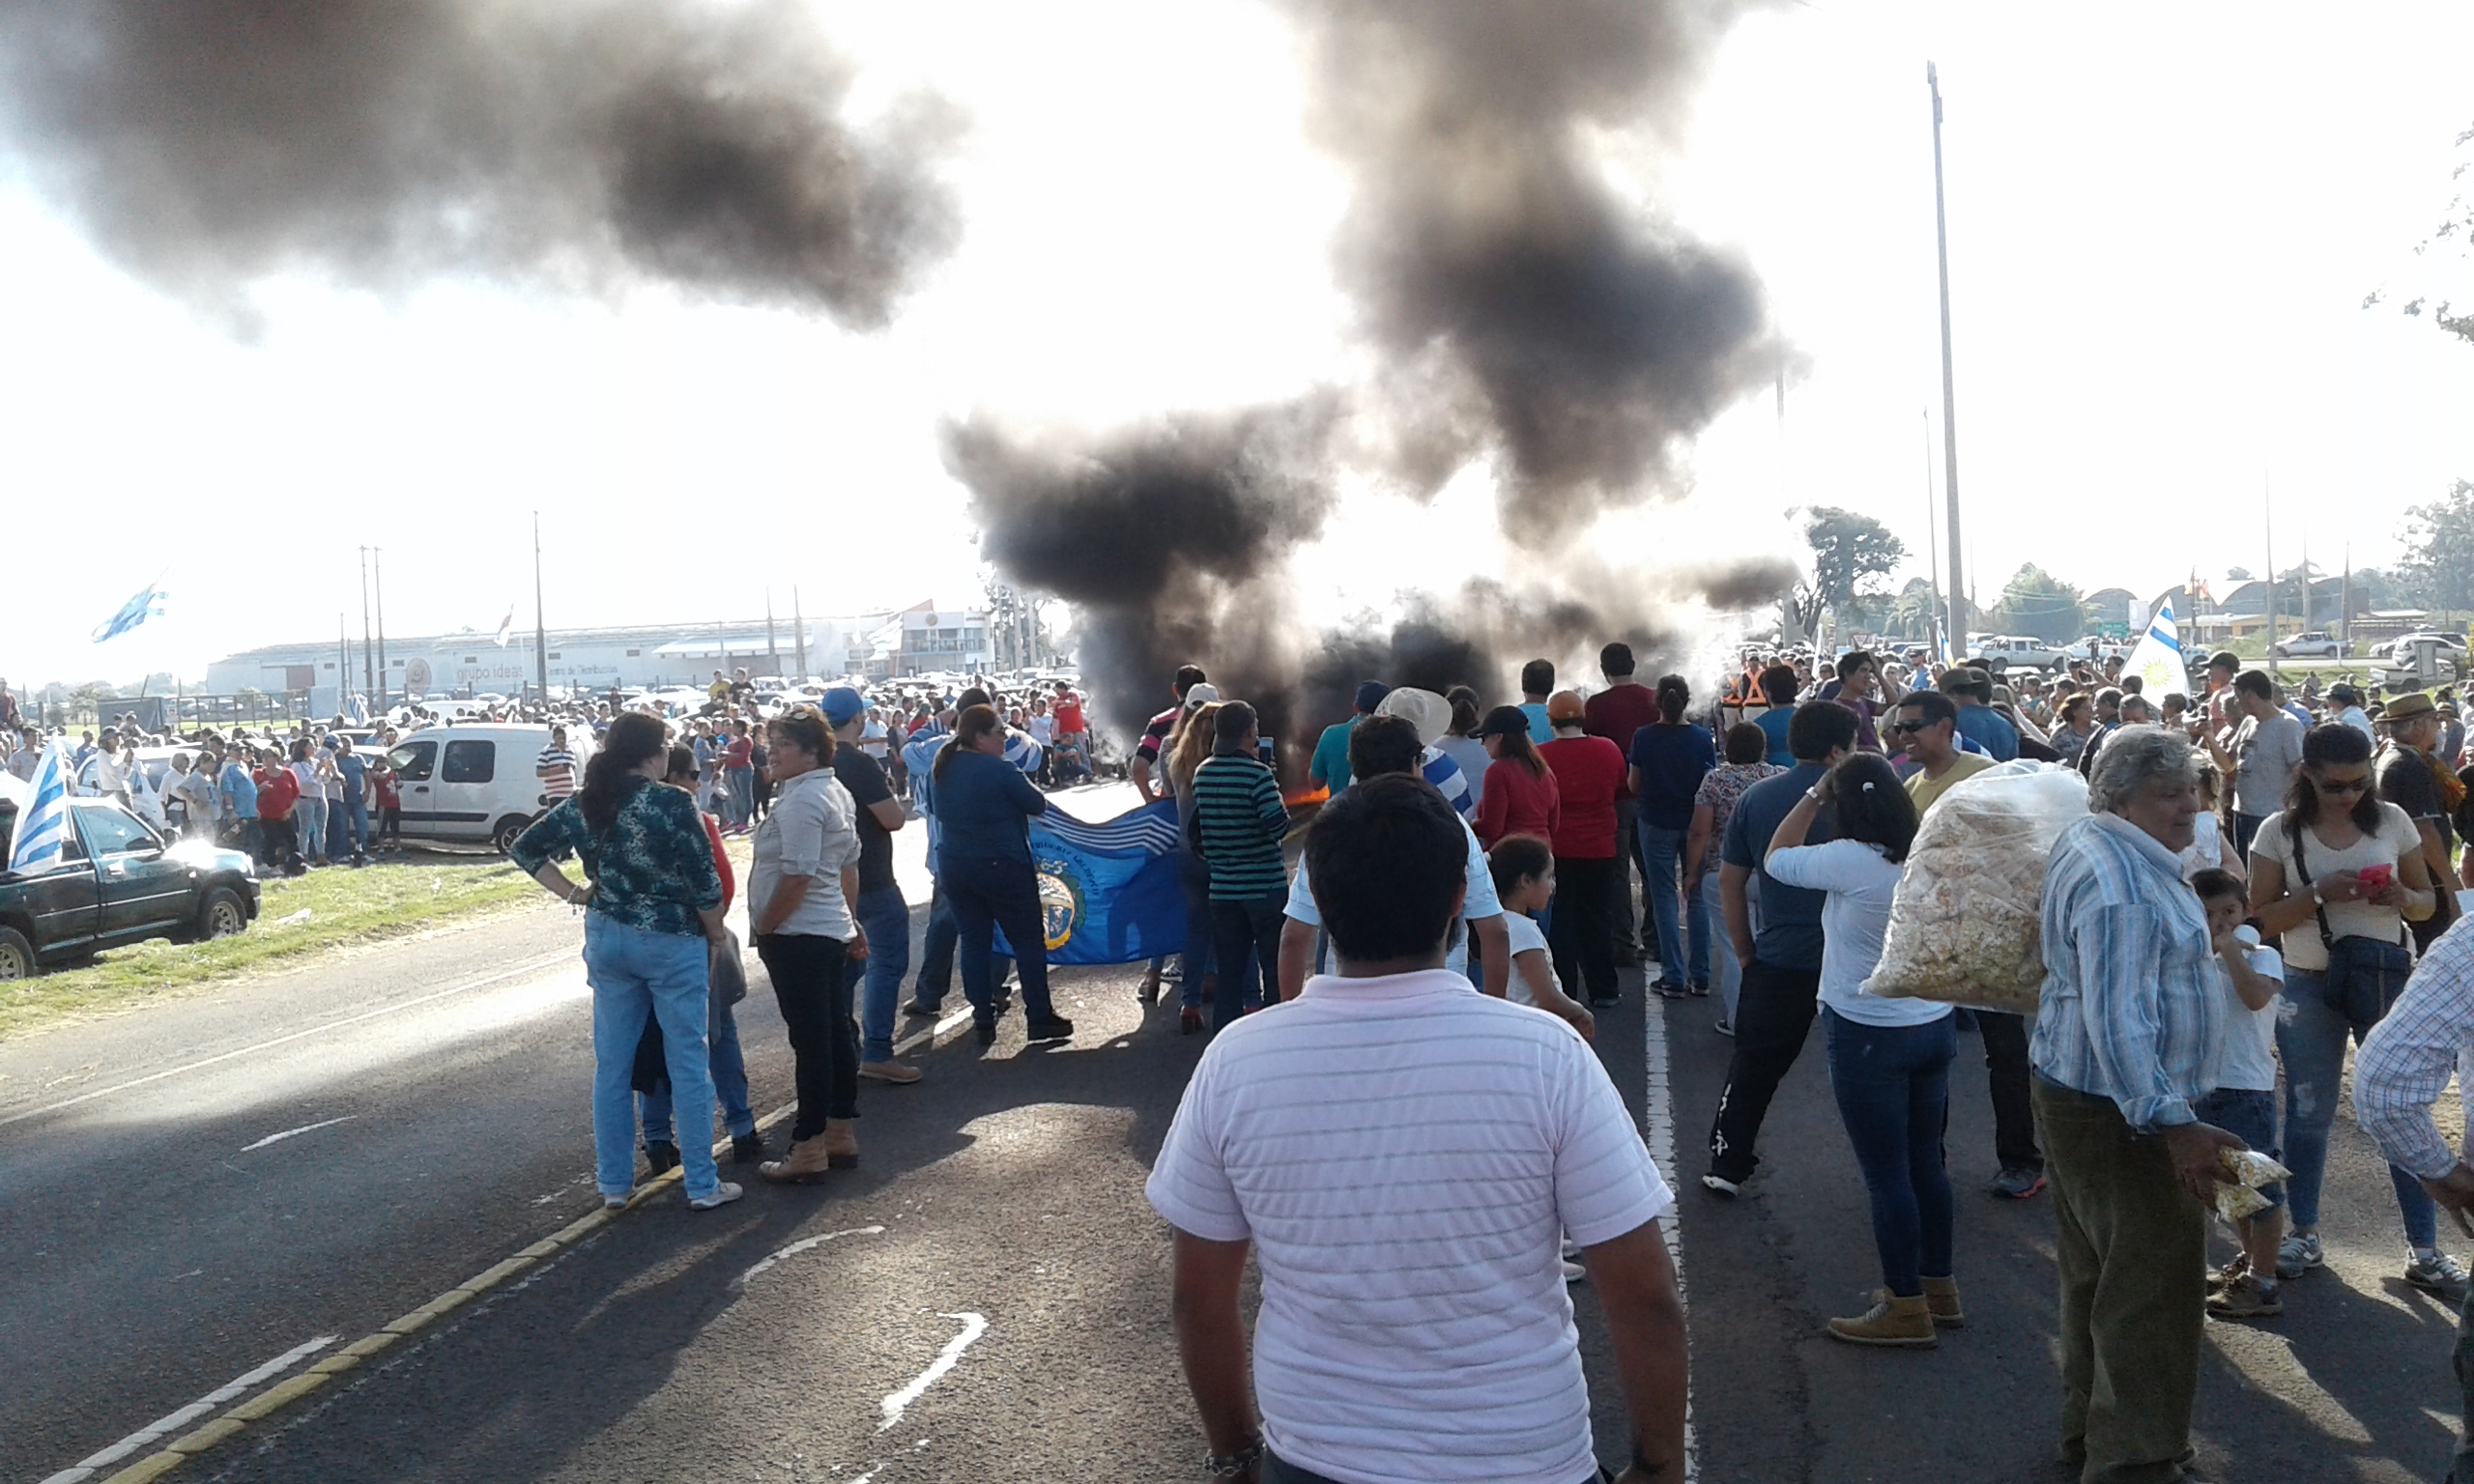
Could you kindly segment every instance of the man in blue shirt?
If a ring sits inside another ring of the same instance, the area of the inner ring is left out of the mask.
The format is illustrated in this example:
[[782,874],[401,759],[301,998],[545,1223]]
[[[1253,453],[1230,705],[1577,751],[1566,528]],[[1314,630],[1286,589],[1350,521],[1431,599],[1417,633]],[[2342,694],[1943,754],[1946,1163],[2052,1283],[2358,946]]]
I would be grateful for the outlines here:
[[1531,741],[1534,745],[1553,740],[1553,728],[1547,713],[1547,700],[1555,688],[1556,669],[1550,661],[1537,658],[1524,665],[1520,681],[1523,698],[1518,709],[1529,718]]
[[1957,728],[1959,733],[1974,741],[1998,762],[2015,761],[2019,754],[2019,734],[2009,722],[1991,708],[1992,681],[1984,671],[1969,667],[1953,669],[1943,676],[1939,690],[1952,698],[1958,709]]
[[1349,719],[1328,726],[1319,736],[1309,761],[1309,777],[1335,794],[1347,786],[1352,775],[1348,752],[1350,736],[1359,721],[1374,713],[1390,691],[1381,681],[1368,680],[1361,683],[1355,694],[1353,714]]
[[[1796,708],[1788,734],[1796,763],[1789,772],[1755,785],[1742,795],[1729,820],[1722,843],[1720,890],[1726,930],[1742,966],[1732,1059],[1710,1139],[1711,1160],[1702,1184],[1715,1194],[1734,1197],[1760,1162],[1753,1150],[1769,1104],[1803,1046],[1816,1013],[1824,943],[1822,892],[1790,887],[1770,875],[1763,863],[1776,827],[1856,740],[1856,718],[1835,702],[1814,701]],[[1835,838],[1834,816],[1826,810],[1805,839],[1809,845]],[[1762,928],[1753,933],[1747,892],[1757,880]]]
[[1752,718],[1769,740],[1769,764],[1792,767],[1797,761],[1791,746],[1789,732],[1799,687],[1794,669],[1783,665],[1773,665],[1762,671],[1757,682],[1769,708]]

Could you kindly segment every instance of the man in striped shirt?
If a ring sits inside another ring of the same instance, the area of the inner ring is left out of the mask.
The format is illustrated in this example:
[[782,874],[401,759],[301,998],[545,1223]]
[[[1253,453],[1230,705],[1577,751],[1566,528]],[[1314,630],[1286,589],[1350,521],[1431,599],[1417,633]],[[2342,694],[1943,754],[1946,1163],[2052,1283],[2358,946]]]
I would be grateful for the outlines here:
[[1287,828],[1287,813],[1272,769],[1258,759],[1258,718],[1250,703],[1232,700],[1222,703],[1214,719],[1214,752],[1194,772],[1192,830],[1195,848],[1208,867],[1218,972],[1213,1028],[1217,1033],[1245,1011],[1274,1000],[1279,939],[1289,881],[1281,849]]
[[2214,975],[2205,911],[2181,876],[2180,852],[2190,845],[2198,804],[2196,755],[2180,733],[2143,725],[2118,730],[2098,757],[2089,785],[2092,815],[2068,825],[2051,853],[2041,908],[2045,982],[2030,1051],[2033,1103],[2056,1208],[2063,1396],[2061,1457],[2088,1484],[2182,1478],[2203,1331],[2208,1212],[2222,1151],[2244,1148],[2239,1138],[2198,1120],[2191,1104],[2216,1087],[2225,996]]
[[[2433,1123],[2431,1108],[2458,1069],[2460,1049],[2474,1043],[2474,928],[2462,918],[2430,947],[2393,1007],[2363,1043],[2353,1065],[2353,1098],[2358,1122],[2392,1163],[2418,1177],[2434,1201],[2450,1213],[2460,1230],[2474,1237],[2474,1170],[2444,1139]],[[2453,1365],[2463,1393],[2460,1436],[2445,1484],[2474,1484],[2474,1296],[2470,1296],[2458,1324]]]
[[563,725],[552,728],[550,743],[538,756],[536,762],[536,776],[542,780],[545,793],[551,806],[571,796],[577,791],[576,758],[569,747],[568,735]]
[[[1402,772],[1358,779],[1324,807],[1306,849],[1338,970],[1215,1038],[1189,1083],[1145,1191],[1175,1231],[1172,1321],[1217,1476],[1284,1481],[1402,1479],[1471,1484],[1597,1484],[1591,1401],[1559,1253],[1565,1233],[1584,1248],[1631,1426],[1608,1441],[1625,1484],[1683,1478],[1687,1359],[1682,1304],[1657,1221],[1674,1201],[1605,1070],[1569,1026],[1542,1012],[1483,996],[1442,965],[1465,887],[1460,856],[1466,827],[1433,789]],[[1263,1297],[1247,1385],[1248,1341],[1240,1300],[1250,1249],[1258,1258]],[[1374,717],[1357,730],[1355,742],[1396,722]]]

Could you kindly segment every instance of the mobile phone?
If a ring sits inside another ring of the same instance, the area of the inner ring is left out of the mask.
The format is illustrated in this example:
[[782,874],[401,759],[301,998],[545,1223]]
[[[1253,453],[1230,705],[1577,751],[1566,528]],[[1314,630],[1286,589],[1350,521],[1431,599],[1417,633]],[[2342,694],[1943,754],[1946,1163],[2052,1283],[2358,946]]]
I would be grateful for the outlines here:
[[1276,752],[1275,739],[1270,736],[1258,736],[1258,758],[1266,764],[1276,764]]
[[2394,879],[2395,866],[2384,864],[2367,867],[2358,872],[2358,879],[2365,888],[2375,889],[2385,887]]

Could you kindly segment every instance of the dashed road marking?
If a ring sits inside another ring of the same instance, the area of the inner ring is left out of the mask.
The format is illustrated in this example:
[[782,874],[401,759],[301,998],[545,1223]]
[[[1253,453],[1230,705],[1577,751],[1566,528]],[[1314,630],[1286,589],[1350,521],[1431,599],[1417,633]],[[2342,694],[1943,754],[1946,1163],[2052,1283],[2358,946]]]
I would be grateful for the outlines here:
[[884,1417],[877,1430],[879,1434],[899,1425],[907,1407],[921,1397],[933,1384],[955,1367],[964,1353],[986,1332],[989,1324],[984,1315],[964,1312],[935,1316],[964,1324],[964,1330],[943,1348],[929,1367],[903,1388],[884,1397],[879,1406]]
[[243,1147],[239,1152],[249,1153],[302,1134],[355,1120],[360,1115],[346,1115],[299,1127],[269,1135],[249,1145]]
[[265,1362],[195,1401],[160,1418],[72,1466],[44,1479],[41,1484],[76,1484],[204,1415],[264,1381],[281,1373],[307,1356],[332,1344],[339,1336],[328,1335],[311,1339]]
[[[1665,1175],[1672,1190],[1683,1188],[1683,1181],[1676,1163],[1678,1142],[1674,1117],[1669,1047],[1665,1032],[1663,1001],[1649,997],[1644,1005],[1645,1060],[1644,1132],[1652,1157]],[[1663,1224],[1680,1303],[1687,1299],[1682,1226],[1683,1217],[1680,1200]],[[1686,1368],[1683,1479],[1688,1484],[1697,1479],[1697,1443],[1694,1427],[1688,1363]]]

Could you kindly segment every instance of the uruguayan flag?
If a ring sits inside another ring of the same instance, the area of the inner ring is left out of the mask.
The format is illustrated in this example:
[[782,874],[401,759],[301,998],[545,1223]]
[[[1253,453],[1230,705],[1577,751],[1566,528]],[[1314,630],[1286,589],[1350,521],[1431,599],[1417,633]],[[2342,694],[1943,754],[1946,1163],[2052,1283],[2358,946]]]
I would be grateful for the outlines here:
[[[1185,944],[1184,905],[1175,854],[1180,828],[1173,799],[1164,799],[1099,823],[1087,823],[1056,808],[1029,821],[1028,836],[1041,899],[1049,962],[1055,964],[1108,964],[1139,961],[1182,951]],[[997,952],[1012,953],[999,932]]]
[[18,813],[8,868],[13,873],[44,868],[61,858],[70,826],[68,763],[59,742],[48,744],[33,777],[30,795]]
[[93,630],[93,641],[100,643],[141,625],[149,616],[160,616],[163,613],[166,594],[151,583],[147,587],[132,597],[108,620]]
[[2189,694],[2190,683],[2179,642],[2175,616],[2169,597],[2160,604],[2158,611],[2125,663],[2123,673],[2143,676],[2143,693],[2161,709],[2163,698],[2169,694]]

